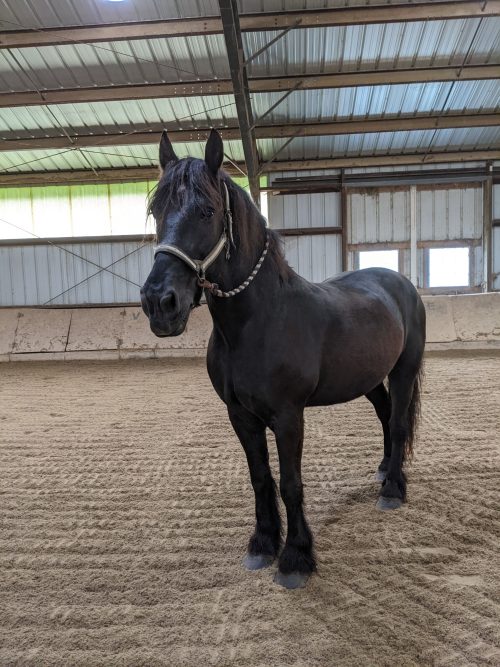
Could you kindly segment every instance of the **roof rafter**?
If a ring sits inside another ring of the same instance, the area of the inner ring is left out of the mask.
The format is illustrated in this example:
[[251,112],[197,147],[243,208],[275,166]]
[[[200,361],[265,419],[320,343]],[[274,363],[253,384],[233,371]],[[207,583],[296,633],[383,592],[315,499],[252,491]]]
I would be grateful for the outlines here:
[[[276,161],[268,165],[267,172],[313,170],[376,167],[384,166],[421,165],[447,163],[462,163],[484,161],[500,160],[500,149],[487,149],[489,150],[440,152],[428,153],[370,155],[307,160]],[[91,170],[52,171],[5,173],[0,174],[0,187],[7,187],[51,184],[131,182],[145,180],[157,180],[160,172],[156,166],[107,169],[99,169],[97,175]],[[230,165],[224,165],[227,172],[239,175]]]
[[[495,79],[500,78],[500,65],[472,65],[461,67],[439,67],[404,69],[362,71],[279,77],[261,77],[248,79],[249,93],[272,92],[284,92],[300,85],[300,90],[304,90],[396,84]],[[0,93],[0,108],[54,104],[92,103],[102,101],[116,101],[181,97],[222,95],[234,94],[231,80],[208,80],[206,81],[188,81],[184,82],[79,88],[72,88],[36,91]]]
[[[367,117],[363,119],[329,122],[258,126],[254,130],[256,139],[320,136],[415,130],[500,126],[500,113],[480,113],[455,115],[403,117],[376,119]],[[111,134],[71,135],[72,146],[81,148],[157,144],[163,127],[156,126],[148,131],[134,131]],[[67,136],[48,137],[44,136],[24,139],[5,139],[0,141],[0,151],[43,150],[59,149],[69,147]],[[211,128],[206,127],[192,130],[169,130],[169,138],[174,142],[188,143],[206,141]],[[238,126],[218,129],[224,140],[239,140],[241,136]]]
[[[284,12],[265,12],[257,14],[247,14],[240,17],[241,30],[245,32],[277,30],[290,28],[299,29],[314,27],[337,26],[356,24],[366,24],[470,18],[500,15],[500,0],[489,0],[485,2],[459,0],[457,1],[442,1],[363,7],[356,7]],[[0,48],[13,48],[36,47],[76,43],[112,41],[205,35],[222,33],[222,20],[217,15],[201,18],[192,18],[107,24],[103,25],[40,29],[34,30],[5,31],[0,33]],[[295,25],[298,19],[302,20],[299,25]]]
[[224,36],[230,69],[235,102],[244,154],[251,195],[256,203],[260,202],[259,171],[259,160],[253,124],[253,115],[250,98],[247,70],[244,60],[243,46],[236,0],[219,0],[219,4],[223,26]]

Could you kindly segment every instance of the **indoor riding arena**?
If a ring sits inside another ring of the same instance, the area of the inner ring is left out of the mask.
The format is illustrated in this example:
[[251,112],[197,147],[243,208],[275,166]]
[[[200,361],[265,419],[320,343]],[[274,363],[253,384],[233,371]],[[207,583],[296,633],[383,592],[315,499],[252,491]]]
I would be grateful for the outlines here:
[[500,665],[500,1],[360,0],[3,0],[0,4],[0,412],[0,667],[459,667]]

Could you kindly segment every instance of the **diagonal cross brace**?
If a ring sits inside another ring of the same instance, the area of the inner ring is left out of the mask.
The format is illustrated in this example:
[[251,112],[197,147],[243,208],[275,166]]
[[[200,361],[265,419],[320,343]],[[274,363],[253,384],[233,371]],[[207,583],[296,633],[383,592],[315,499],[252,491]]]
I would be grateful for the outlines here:
[[291,30],[298,27],[301,23],[303,19],[297,19],[294,23],[284,30],[277,35],[260,49],[251,55],[244,61],[244,65],[246,66],[260,55],[267,50],[274,44],[287,34]]

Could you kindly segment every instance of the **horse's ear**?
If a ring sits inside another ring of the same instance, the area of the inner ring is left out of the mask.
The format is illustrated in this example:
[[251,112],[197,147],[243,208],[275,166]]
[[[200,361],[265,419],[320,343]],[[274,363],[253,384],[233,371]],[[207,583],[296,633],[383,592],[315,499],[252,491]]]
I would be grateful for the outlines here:
[[216,175],[221,166],[222,166],[224,155],[223,141],[219,133],[214,129],[212,129],[208,138],[205,150],[205,161],[213,175]]
[[160,142],[159,151],[159,160],[161,169],[164,170],[166,166],[169,162],[177,161],[177,155],[176,155],[171,142],[169,138],[166,130],[163,130]]

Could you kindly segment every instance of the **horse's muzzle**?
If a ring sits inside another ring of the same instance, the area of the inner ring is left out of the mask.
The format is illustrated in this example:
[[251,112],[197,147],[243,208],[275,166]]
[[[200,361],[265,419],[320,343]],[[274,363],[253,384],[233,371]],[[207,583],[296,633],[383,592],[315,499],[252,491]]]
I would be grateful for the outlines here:
[[171,289],[165,292],[159,292],[145,286],[141,290],[141,303],[144,313],[148,316],[152,332],[159,337],[177,336],[183,333],[185,329],[190,310],[185,313],[182,312],[179,298],[175,291]]

